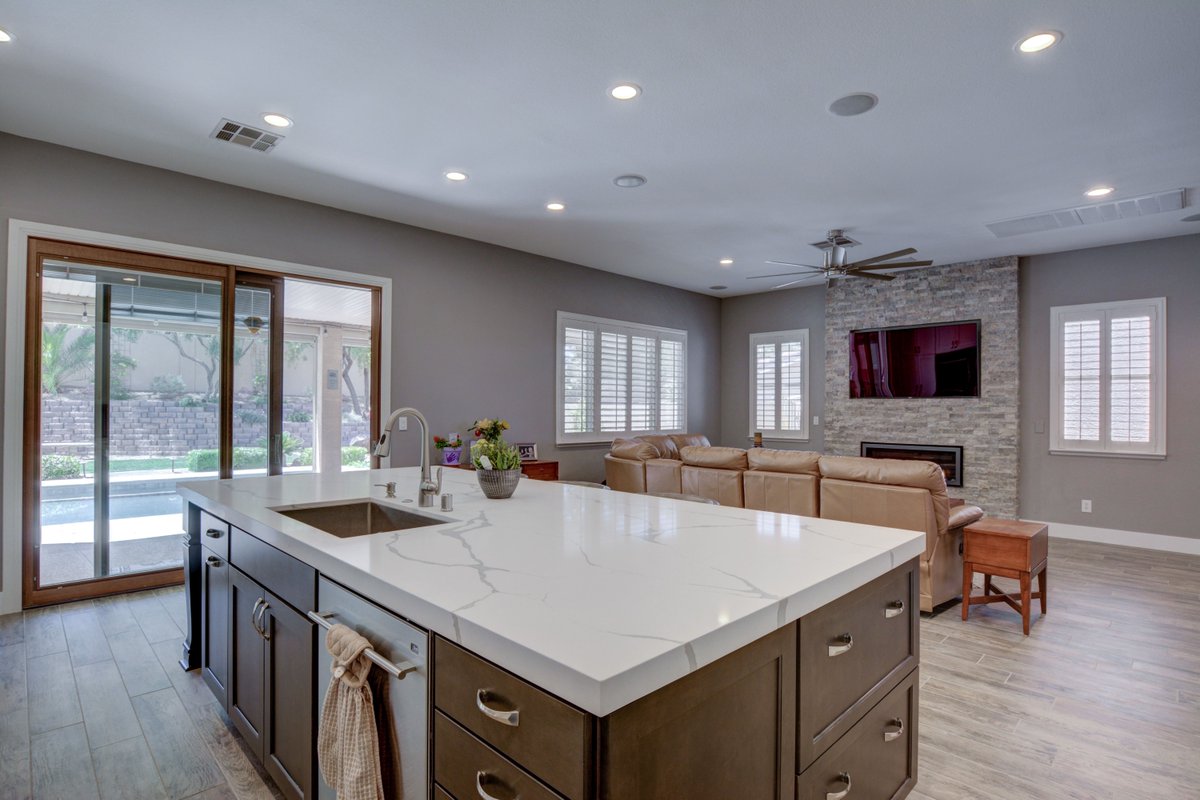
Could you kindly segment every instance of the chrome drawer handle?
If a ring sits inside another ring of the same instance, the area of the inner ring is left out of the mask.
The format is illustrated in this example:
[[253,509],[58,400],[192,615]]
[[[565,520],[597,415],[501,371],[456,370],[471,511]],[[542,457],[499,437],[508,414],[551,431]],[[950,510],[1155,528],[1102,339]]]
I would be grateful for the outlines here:
[[212,539],[220,538],[224,534],[223,530],[210,528],[205,531],[205,535]]
[[841,644],[831,645],[828,646],[828,653],[829,657],[835,657],[843,654],[851,650],[853,646],[853,636],[849,633],[840,635],[837,640]]
[[883,734],[883,741],[888,742],[893,741],[901,737],[904,733],[904,721],[900,718],[895,718],[888,723],[889,726],[896,726],[897,730],[885,730]]
[[484,800],[502,800],[494,795],[493,795],[484,788],[484,782],[492,778],[487,772],[481,771],[477,771],[476,776],[476,788],[478,796]]
[[892,618],[902,615],[905,609],[905,604],[902,600],[898,600],[891,603],[885,608],[884,613],[885,618]]
[[841,800],[848,796],[852,788],[851,777],[849,773],[843,772],[838,776],[838,780],[845,784],[845,789],[839,792],[830,792],[826,793],[826,800]]
[[265,630],[264,617],[266,612],[270,607],[269,603],[260,597],[261,606],[256,606],[258,610],[257,615],[253,621],[254,626],[264,640],[269,640],[272,636]]
[[485,704],[488,694],[487,690],[477,689],[476,704],[479,711],[489,718],[495,721],[508,726],[515,727],[519,726],[519,710],[514,709],[505,711],[500,711],[492,709]]
[[219,557],[209,555],[206,559],[206,563],[211,567],[220,567],[223,563]]

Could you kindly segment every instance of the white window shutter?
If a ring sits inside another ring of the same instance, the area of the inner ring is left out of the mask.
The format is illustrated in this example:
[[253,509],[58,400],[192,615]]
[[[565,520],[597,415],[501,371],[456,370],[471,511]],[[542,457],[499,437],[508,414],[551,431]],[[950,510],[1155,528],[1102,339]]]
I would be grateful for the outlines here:
[[750,371],[750,385],[751,433],[760,432],[768,439],[789,439],[806,440],[808,436],[807,358],[808,330],[801,330],[751,334]]

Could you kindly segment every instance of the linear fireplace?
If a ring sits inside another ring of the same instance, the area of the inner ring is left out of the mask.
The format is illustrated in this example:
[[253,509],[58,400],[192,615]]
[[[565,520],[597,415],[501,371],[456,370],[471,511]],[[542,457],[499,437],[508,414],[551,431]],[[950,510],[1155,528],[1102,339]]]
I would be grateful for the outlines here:
[[860,455],[864,457],[930,461],[941,467],[945,475],[947,486],[958,487],[963,486],[963,450],[962,446],[897,444],[893,443],[860,442]]

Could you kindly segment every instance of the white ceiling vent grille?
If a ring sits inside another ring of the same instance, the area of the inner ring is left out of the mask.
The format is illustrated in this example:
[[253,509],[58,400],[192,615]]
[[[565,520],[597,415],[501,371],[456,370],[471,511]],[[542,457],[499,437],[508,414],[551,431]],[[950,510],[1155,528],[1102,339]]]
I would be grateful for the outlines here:
[[261,152],[270,152],[284,136],[267,132],[223,118],[212,132],[212,138],[240,145]]
[[1042,213],[1024,217],[987,223],[986,227],[998,238],[1041,232],[1050,230],[1132,218],[1181,209],[1185,207],[1184,189],[1178,189],[1165,192]]

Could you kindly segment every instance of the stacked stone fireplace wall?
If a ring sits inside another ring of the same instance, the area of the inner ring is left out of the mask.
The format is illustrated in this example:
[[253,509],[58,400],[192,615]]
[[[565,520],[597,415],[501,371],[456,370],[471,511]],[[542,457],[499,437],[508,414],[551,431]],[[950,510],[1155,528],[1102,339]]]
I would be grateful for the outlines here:
[[[1019,379],[1018,260],[1014,256],[908,271],[889,283],[851,278],[835,282],[826,294],[826,341],[825,452],[841,455],[858,455],[861,441],[915,444],[960,445],[964,448],[964,487],[950,489],[950,494],[981,506],[991,516],[1016,517],[1018,505]],[[977,398],[855,399],[849,397],[849,331],[858,329],[960,321],[981,319],[981,396]]]

